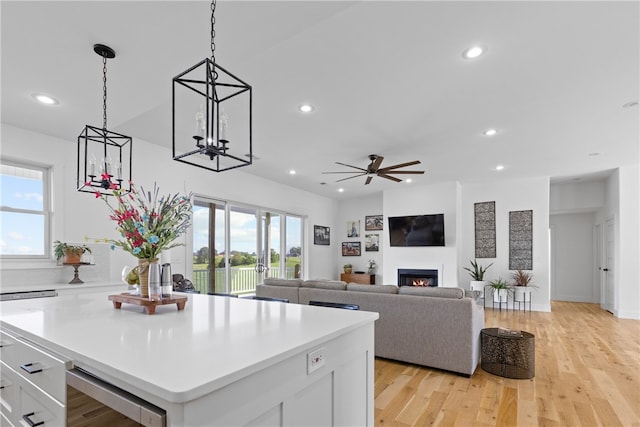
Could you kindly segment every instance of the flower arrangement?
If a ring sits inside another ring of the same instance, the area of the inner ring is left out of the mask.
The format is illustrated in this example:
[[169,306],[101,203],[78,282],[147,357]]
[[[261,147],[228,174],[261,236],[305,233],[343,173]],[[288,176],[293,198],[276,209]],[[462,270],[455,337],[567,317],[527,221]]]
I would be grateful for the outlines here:
[[146,192],[141,186],[139,191],[134,184],[130,182],[130,194],[122,190],[113,189],[113,195],[118,204],[114,206],[110,201],[109,196],[96,192],[95,196],[105,201],[110,211],[110,218],[117,223],[116,228],[123,240],[117,240],[101,239],[112,244],[111,248],[119,247],[138,258],[154,259],[163,251],[182,244],[172,242],[186,231],[190,223],[192,209],[191,196],[167,195],[159,197],[159,189],[154,182],[153,191]]
[[374,270],[377,266],[377,264],[375,260],[371,259],[369,260],[368,261],[368,269],[370,270]]

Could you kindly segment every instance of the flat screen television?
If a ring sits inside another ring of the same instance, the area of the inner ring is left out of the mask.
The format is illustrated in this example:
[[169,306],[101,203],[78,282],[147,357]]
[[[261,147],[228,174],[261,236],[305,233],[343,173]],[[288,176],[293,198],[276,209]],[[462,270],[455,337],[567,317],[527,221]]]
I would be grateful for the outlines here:
[[445,246],[444,219],[444,214],[431,214],[427,215],[404,216],[396,217],[389,217],[390,246]]

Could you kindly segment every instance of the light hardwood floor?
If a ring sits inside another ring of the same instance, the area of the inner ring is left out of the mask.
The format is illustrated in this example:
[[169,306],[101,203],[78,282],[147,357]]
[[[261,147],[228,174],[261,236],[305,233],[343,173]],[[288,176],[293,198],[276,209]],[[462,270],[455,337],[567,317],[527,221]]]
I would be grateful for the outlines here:
[[499,326],[528,331],[535,335],[535,378],[528,380],[507,379],[487,373],[479,366],[471,378],[414,365],[381,359],[375,361],[375,426],[422,426],[426,425],[461,426],[640,426],[640,320],[617,319],[596,304],[560,302],[551,302],[552,313],[500,311],[489,308],[485,309],[485,327]]

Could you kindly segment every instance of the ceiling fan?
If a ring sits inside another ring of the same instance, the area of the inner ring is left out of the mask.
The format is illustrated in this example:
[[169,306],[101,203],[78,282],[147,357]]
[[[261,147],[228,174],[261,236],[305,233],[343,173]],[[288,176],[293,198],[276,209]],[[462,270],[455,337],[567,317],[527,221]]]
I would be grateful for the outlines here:
[[341,179],[335,182],[338,182],[367,175],[365,185],[369,184],[374,176],[377,176],[391,180],[395,182],[401,182],[402,180],[390,174],[424,174],[426,171],[416,171],[396,170],[398,169],[422,163],[419,160],[398,164],[382,168],[380,167],[384,157],[373,154],[368,156],[371,162],[366,168],[367,169],[339,162],[336,162],[336,164],[356,169],[358,171],[328,172],[323,172],[323,174],[338,174],[345,173],[356,174],[356,175]]

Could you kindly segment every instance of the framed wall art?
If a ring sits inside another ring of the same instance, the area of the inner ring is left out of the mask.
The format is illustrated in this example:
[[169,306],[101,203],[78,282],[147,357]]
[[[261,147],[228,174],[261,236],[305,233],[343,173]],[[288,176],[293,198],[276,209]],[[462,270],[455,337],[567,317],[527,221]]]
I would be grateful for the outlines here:
[[509,270],[533,270],[532,262],[533,218],[533,210],[526,210],[522,211],[509,211]]
[[360,237],[360,220],[351,220],[347,222],[347,237]]
[[496,228],[495,201],[488,202],[474,203],[475,228],[475,258],[496,258]]
[[365,216],[365,231],[382,230],[383,230],[383,215],[374,215],[370,216]]
[[374,251],[376,252],[379,251],[379,234],[375,233],[376,234],[366,234],[365,237],[365,251],[369,252]]
[[324,226],[314,225],[314,245],[330,245],[330,228]]
[[342,242],[342,256],[361,256],[361,242]]

